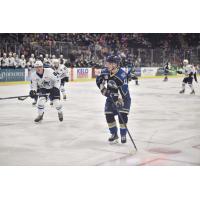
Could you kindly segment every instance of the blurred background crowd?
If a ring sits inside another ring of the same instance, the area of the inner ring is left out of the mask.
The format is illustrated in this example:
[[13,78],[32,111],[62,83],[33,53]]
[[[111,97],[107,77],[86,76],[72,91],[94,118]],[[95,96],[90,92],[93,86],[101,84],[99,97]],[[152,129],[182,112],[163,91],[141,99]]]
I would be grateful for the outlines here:
[[24,68],[32,66],[32,59],[41,59],[46,66],[51,65],[52,59],[56,58],[63,59],[65,65],[72,67],[95,67],[100,68],[104,65],[105,59],[109,54],[116,54],[120,56],[121,60],[120,65],[125,66],[133,65],[139,67],[159,67],[163,65],[167,62],[169,62],[174,66],[180,66],[184,58],[187,59],[194,64],[198,64],[200,60],[200,54],[199,50],[200,46],[200,34],[166,33],[105,33],[29,33],[25,34],[19,33],[5,33],[0,35],[0,68]]

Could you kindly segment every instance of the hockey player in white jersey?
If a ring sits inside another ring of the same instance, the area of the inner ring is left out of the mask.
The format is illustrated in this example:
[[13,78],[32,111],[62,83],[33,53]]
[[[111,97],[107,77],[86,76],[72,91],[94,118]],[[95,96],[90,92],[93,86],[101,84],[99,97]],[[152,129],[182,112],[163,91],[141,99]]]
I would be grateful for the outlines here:
[[23,55],[21,55],[20,63],[20,67],[23,68],[25,68],[27,63],[26,62],[25,56]]
[[62,64],[60,64],[58,59],[54,59],[53,62],[53,68],[55,72],[60,79],[61,81],[60,90],[63,96],[63,99],[66,100],[66,92],[64,86],[65,86],[65,82],[68,82],[68,71],[66,66]]
[[189,63],[187,59],[184,60],[183,61],[183,69],[179,70],[178,73],[181,74],[185,74],[185,76],[182,83],[182,90],[178,93],[184,93],[185,91],[185,85],[188,84],[191,89],[191,93],[189,94],[195,94],[195,92],[193,86],[193,77],[197,83],[197,80],[196,71],[193,65],[189,65]]
[[62,106],[60,100],[60,91],[59,89],[60,85],[60,81],[53,69],[49,68],[45,68],[43,67],[43,63],[40,61],[36,61],[35,65],[35,69],[36,71],[32,74],[31,83],[30,97],[34,99],[37,94],[38,91],[39,95],[39,98],[37,108],[38,106],[38,117],[33,121],[38,122],[39,122],[43,120],[43,119],[45,104],[46,103],[48,98],[53,101],[54,105],[58,112],[58,117],[60,121],[63,121],[63,117]]
[[44,67],[48,68],[51,67],[51,61],[48,54],[46,54],[44,60],[43,65],[44,63]]
[[8,59],[8,67],[14,69],[15,67],[15,60],[12,53],[10,51]]
[[15,68],[18,68],[20,63],[20,61],[19,56],[15,53],[13,53],[14,63]]
[[62,65],[65,65],[66,61],[63,57],[63,55],[61,54],[59,59],[59,63]]
[[1,67],[2,69],[6,69],[9,65],[8,60],[6,53],[4,53],[2,58],[1,61]]
[[30,68],[34,68],[34,65],[36,61],[34,54],[31,54],[31,57],[29,59],[29,66]]
[[38,60],[42,61],[43,63],[44,59],[42,54],[41,53],[38,58]]

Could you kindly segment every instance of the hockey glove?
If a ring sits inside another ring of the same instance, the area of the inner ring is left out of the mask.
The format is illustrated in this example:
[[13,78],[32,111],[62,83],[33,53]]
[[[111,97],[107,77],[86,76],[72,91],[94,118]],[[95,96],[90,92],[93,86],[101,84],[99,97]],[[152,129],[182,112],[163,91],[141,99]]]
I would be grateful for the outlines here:
[[65,82],[69,82],[69,77],[66,77],[65,80]]
[[110,95],[110,90],[106,89],[106,87],[105,87],[101,89],[102,96],[103,95],[107,97],[111,96]]
[[122,99],[121,98],[117,98],[119,99],[115,102],[117,108],[120,109],[124,106],[124,103]]
[[31,90],[29,94],[29,95],[31,98],[35,98],[37,95],[36,91],[35,90]]
[[183,72],[180,68],[179,70],[177,70],[178,75],[179,74],[183,74]]

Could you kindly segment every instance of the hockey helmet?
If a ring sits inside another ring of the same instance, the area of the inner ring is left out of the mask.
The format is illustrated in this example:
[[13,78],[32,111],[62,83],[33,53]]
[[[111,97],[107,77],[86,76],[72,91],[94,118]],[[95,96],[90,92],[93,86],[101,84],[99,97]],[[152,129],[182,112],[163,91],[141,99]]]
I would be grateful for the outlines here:
[[59,67],[59,60],[57,59],[53,59],[53,66],[57,68]]
[[115,55],[111,55],[107,57],[106,60],[108,63],[114,63],[119,64],[120,60],[120,57]]
[[188,64],[189,63],[187,59],[184,59],[183,62],[183,64]]
[[35,62],[34,66],[35,68],[39,67],[43,67],[43,65],[42,61],[39,60]]

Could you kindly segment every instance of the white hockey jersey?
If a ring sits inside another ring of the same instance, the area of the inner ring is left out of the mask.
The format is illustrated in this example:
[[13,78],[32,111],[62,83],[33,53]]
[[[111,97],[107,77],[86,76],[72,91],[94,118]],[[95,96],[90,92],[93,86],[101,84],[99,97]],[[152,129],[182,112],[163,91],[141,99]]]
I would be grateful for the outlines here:
[[187,78],[190,74],[194,75],[195,73],[195,69],[193,65],[191,65],[187,64],[189,65],[184,66],[182,71],[185,75]]
[[68,70],[66,66],[64,65],[59,65],[58,69],[56,69],[54,70],[57,75],[60,79],[62,79],[66,77],[69,77],[68,72]]
[[51,59],[50,58],[46,58],[45,56],[43,63],[43,64],[47,66],[51,66]]
[[42,77],[39,76],[36,72],[36,71],[32,73],[31,78],[31,89],[37,91],[38,88],[41,88],[50,89],[54,87],[58,88],[59,90],[60,86],[60,80],[57,76],[57,75],[54,71],[53,69],[49,68],[44,68],[44,72]]
[[7,57],[2,57],[1,61],[1,65],[2,67],[6,67],[9,66],[8,59]]
[[23,68],[27,67],[26,66],[26,60],[24,59],[20,59],[20,64],[19,65]]
[[14,67],[15,65],[15,61],[14,57],[8,57],[8,66],[10,67]]
[[30,57],[29,60],[29,64],[30,66],[34,66],[36,59],[32,57]]
[[14,61],[15,59],[14,64],[17,69],[20,65],[20,61],[19,57],[15,57],[14,59]]

